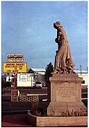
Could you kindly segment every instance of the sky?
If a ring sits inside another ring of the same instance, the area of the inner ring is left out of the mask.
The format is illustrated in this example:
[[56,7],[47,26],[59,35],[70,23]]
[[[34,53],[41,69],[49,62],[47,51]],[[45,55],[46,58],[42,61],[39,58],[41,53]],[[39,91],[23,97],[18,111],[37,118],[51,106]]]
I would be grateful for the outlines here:
[[1,54],[2,62],[6,62],[6,54],[9,53],[20,53],[24,55],[24,61],[28,63],[28,68],[46,68],[46,67],[50,62],[54,65],[55,56],[57,48],[57,44],[55,43],[56,33],[56,29],[54,29],[53,24],[54,22],[59,21],[61,22],[67,35],[71,51],[72,57],[74,61],[75,65],[75,69],[79,69],[81,64],[82,68],[82,69],[86,69],[88,66],[88,28],[88,22],[87,24],[88,16],[87,11],[88,5],[87,1],[58,1],[26,1],[28,2],[22,1],[2,1],[1,4]]

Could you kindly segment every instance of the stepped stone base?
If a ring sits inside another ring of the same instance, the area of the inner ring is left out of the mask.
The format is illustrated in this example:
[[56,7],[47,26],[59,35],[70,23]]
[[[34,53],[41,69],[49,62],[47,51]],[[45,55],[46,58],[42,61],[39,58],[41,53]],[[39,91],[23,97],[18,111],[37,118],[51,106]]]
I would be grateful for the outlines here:
[[58,127],[65,126],[72,127],[72,126],[76,127],[83,126],[87,126],[88,122],[86,108],[82,102],[81,101],[81,84],[82,78],[80,78],[75,74],[55,74],[50,78],[51,86],[50,93],[51,97],[51,101],[47,109],[47,116],[43,117],[41,117],[33,115],[28,111],[28,118],[29,122],[36,125],[37,126],[60,126]]
[[61,126],[72,127],[77,127],[81,126],[84,127],[88,125],[88,117],[86,116],[78,116],[74,117],[76,116],[70,117],[55,117],[57,116],[53,117],[52,116],[46,117],[41,117],[33,115],[29,112],[28,113],[28,122],[29,120],[30,124],[34,124],[34,125],[39,127],[42,126],[40,127],[45,126],[43,127],[48,126],[56,126],[63,127]]

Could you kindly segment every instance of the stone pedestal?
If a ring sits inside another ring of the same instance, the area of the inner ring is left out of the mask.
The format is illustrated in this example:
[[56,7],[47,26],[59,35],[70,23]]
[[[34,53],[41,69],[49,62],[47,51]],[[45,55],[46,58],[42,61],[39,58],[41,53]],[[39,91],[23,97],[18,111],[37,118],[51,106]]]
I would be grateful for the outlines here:
[[47,114],[51,116],[53,115],[54,116],[60,116],[77,115],[86,115],[86,108],[84,104],[82,103],[81,98],[81,84],[82,78],[78,77],[78,75],[76,74],[55,74],[50,78],[51,86],[51,101],[47,109]]

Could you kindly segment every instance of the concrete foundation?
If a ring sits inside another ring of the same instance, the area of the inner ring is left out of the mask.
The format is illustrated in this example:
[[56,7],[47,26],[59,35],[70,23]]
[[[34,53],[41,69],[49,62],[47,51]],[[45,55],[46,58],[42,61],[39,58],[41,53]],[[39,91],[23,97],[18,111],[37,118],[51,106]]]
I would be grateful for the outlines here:
[[87,116],[78,116],[74,117],[76,116],[72,117],[74,116],[70,117],[49,117],[51,116],[47,117],[41,117],[33,115],[32,114],[28,112],[28,120],[31,124],[35,124],[34,125],[39,127],[40,126],[60,126],[58,127],[65,126],[69,126],[67,127],[72,126],[78,127],[81,126],[87,126],[88,122],[88,120]]

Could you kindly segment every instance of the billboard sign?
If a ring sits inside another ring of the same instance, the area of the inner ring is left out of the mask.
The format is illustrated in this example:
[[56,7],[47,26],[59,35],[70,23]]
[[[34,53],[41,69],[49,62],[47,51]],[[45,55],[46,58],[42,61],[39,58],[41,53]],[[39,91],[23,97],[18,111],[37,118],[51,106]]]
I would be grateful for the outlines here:
[[23,62],[24,59],[23,54],[7,54],[7,62]]
[[7,73],[16,72],[27,72],[27,63],[25,62],[7,62],[3,63],[3,72]]

